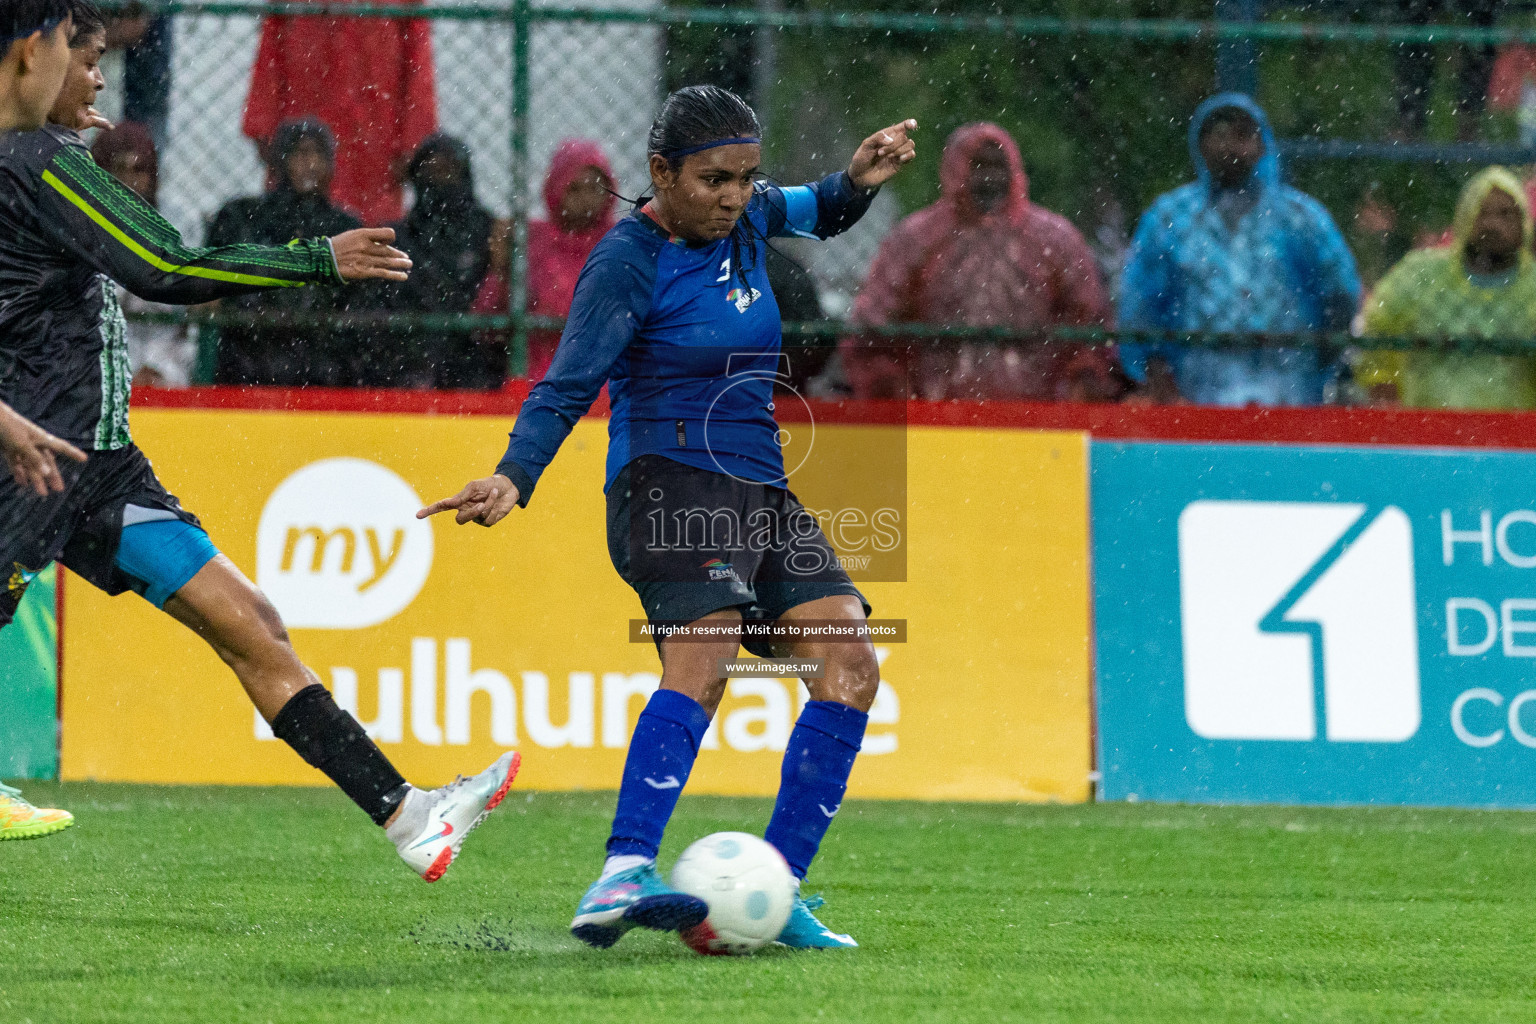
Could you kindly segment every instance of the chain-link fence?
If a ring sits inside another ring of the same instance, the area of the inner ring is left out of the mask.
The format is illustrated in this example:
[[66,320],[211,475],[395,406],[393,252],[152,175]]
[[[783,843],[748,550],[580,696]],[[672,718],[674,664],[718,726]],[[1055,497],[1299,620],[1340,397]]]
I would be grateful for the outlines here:
[[[1380,0],[1373,2],[1262,3],[1257,0],[1086,0],[962,6],[951,12],[845,11],[821,0],[772,0],[672,9],[646,0],[603,0],[600,7],[444,2],[424,5],[157,2],[117,9],[124,15],[153,15],[164,32],[163,110],[153,127],[160,149],[159,207],[190,241],[202,241],[223,206],[270,185],[253,108],[301,114],[302,97],[334,92],[326,104],[339,136],[364,136],[376,150],[373,208],[398,216],[414,199],[395,183],[425,123],[469,147],[479,205],[508,224],[509,305],[505,314],[389,308],[389,322],[443,335],[510,328],[514,368],[525,366],[527,334],[554,325],[527,308],[527,222],[550,216],[541,191],[562,138],[594,139],[608,155],[617,192],[633,197],[647,191],[646,132],[667,90],[696,81],[714,81],[749,96],[766,121],[765,171],[790,184],[841,168],[863,135],[904,116],[920,121],[920,154],[854,230],[825,244],[786,242],[779,247],[811,272],[821,316],[786,325],[789,337],[837,339],[880,242],[899,219],[939,198],[943,142],[961,124],[986,119],[1007,128],[1022,149],[1032,201],[1065,217],[1085,236],[1111,292],[1136,221],[1156,196],[1194,177],[1185,132],[1194,107],[1220,86],[1251,92],[1272,118],[1288,181],[1318,198],[1340,226],[1369,285],[1413,246],[1434,242],[1449,228],[1458,193],[1470,173],[1488,163],[1536,163],[1536,43],[1531,5]],[[1319,346],[1330,356],[1352,344],[1347,331],[1294,334],[1178,333],[1180,343],[1214,347]],[[870,333],[1036,342],[1044,332],[895,323]],[[1454,345],[1498,352],[1529,352],[1536,342],[1510,336],[1493,340],[1382,338],[1375,348]],[[1055,332],[1068,343],[1109,341],[1106,330],[1079,327]],[[292,41],[306,25],[332,40],[319,50]],[[132,98],[107,95],[106,108],[131,115]],[[193,314],[205,325],[230,317],[228,310]]]

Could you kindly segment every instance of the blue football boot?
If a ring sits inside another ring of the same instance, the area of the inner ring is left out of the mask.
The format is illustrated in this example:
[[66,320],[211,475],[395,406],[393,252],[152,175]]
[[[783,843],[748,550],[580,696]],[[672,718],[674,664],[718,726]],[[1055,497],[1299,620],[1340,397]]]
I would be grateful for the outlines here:
[[699,898],[676,891],[665,885],[657,874],[654,864],[642,864],[593,883],[581,900],[571,926],[572,933],[583,942],[600,949],[610,948],[631,928],[638,926],[664,931],[678,931],[696,926],[708,916],[708,905]]
[[832,932],[811,913],[825,904],[820,894],[806,899],[800,896],[797,888],[796,899],[787,922],[777,940],[778,944],[793,948],[810,949],[832,949],[855,948],[859,945],[851,936]]

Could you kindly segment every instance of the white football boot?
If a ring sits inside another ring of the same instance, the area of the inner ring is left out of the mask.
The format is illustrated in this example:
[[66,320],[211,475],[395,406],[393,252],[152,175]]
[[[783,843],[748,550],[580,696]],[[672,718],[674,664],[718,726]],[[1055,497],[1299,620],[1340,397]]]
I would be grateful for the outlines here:
[[508,752],[481,773],[472,777],[459,777],[444,787],[430,791],[413,788],[402,803],[399,815],[386,831],[402,859],[426,881],[433,882],[441,878],[456,857],[466,836],[475,828],[502,802],[518,771],[521,759],[517,752]]

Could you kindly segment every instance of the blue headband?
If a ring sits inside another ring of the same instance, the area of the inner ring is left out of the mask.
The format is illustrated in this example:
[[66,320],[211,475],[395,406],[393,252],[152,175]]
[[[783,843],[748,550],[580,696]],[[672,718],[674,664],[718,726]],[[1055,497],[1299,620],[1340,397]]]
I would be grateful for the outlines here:
[[659,154],[670,159],[681,158],[705,150],[722,146],[741,144],[761,144],[761,139],[757,137],[742,136],[726,138],[708,142],[690,147],[665,151]]

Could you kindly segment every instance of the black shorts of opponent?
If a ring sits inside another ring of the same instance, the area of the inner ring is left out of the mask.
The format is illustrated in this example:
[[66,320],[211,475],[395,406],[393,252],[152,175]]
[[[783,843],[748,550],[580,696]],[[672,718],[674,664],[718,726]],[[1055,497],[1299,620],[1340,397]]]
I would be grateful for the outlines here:
[[195,526],[201,524],[159,482],[148,460],[135,445],[120,449],[92,452],[84,465],[62,458],[57,461],[66,486],[63,492],[40,497],[18,485],[9,474],[0,473],[0,627],[11,621],[33,576],[55,559],[106,593],[116,595],[134,588],[134,582],[115,565],[127,506],[157,517],[169,514]]
[[[848,594],[859,599],[867,616],[871,607],[841,565],[815,517],[787,489],[688,466],[658,455],[644,455],[630,462],[619,474],[607,494],[607,537],[611,560],[622,578],[637,592],[649,620],[654,623],[689,623],[721,609],[739,607],[745,621],[773,622],[791,608],[823,597]],[[748,640],[742,645],[755,656],[774,656],[766,643]]]

